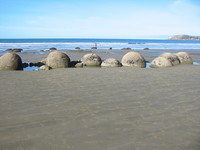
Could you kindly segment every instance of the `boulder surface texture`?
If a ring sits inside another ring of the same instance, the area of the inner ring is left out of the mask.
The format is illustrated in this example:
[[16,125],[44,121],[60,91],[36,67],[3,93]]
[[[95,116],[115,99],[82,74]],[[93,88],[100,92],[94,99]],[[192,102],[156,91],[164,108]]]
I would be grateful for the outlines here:
[[179,59],[182,64],[192,64],[193,62],[193,60],[191,56],[186,52],[178,52],[176,55]]
[[54,51],[50,53],[47,57],[46,61],[46,65],[47,65],[52,68],[66,68],[70,67],[70,59],[67,54],[63,53],[59,51]]
[[8,53],[0,57],[0,70],[23,70],[23,66],[22,61],[20,56],[14,53]]
[[172,63],[166,58],[162,57],[158,57],[156,58],[150,63],[150,67],[153,68],[158,68],[171,67],[172,65]]
[[122,65],[117,59],[113,58],[108,58],[102,62],[101,66],[104,67],[121,67]]
[[169,60],[172,64],[172,65],[176,65],[180,64],[180,62],[179,58],[175,55],[171,53],[165,53],[159,56],[162,57],[163,57]]
[[140,53],[136,52],[129,52],[122,57],[122,61],[121,61],[123,66],[136,67],[145,68],[146,66],[146,62],[144,58]]
[[101,58],[97,55],[93,53],[89,53],[89,54],[84,55],[81,60],[82,60],[83,66],[100,66],[102,61],[101,62]]

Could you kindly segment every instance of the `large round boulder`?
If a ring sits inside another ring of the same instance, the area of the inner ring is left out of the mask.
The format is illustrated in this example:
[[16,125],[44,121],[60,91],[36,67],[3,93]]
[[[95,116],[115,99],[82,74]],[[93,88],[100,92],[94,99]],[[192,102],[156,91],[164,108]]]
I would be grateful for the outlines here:
[[140,53],[136,52],[129,52],[123,56],[122,61],[121,61],[123,66],[137,67],[144,68],[146,67],[146,62],[144,58]]
[[179,59],[182,64],[192,64],[193,62],[193,60],[191,56],[186,52],[178,52],[176,55]]
[[169,60],[172,64],[172,65],[176,65],[180,64],[180,62],[179,58],[175,55],[171,53],[165,53],[159,56],[162,57],[163,57]]
[[103,67],[121,67],[122,65],[117,59],[113,58],[109,58],[105,60],[104,60],[101,65]]
[[162,57],[158,57],[156,58],[150,63],[150,67],[152,68],[156,68],[171,67],[172,65],[172,63],[166,58]]
[[47,57],[46,61],[46,65],[50,66],[52,68],[66,68],[70,66],[70,59],[67,54],[63,53],[59,51],[54,51],[50,53]]
[[97,55],[93,53],[89,53],[89,54],[84,55],[81,60],[82,60],[83,66],[100,66],[102,61],[101,62],[101,58]]
[[23,70],[23,66],[22,61],[20,56],[14,53],[8,53],[0,57],[0,70]]

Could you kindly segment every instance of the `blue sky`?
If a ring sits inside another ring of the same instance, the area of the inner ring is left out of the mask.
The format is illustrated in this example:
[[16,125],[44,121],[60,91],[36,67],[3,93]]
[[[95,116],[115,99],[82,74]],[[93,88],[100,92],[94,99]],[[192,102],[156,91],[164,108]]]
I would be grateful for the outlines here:
[[169,36],[179,34],[200,35],[200,0],[122,0],[0,0],[0,38],[166,38]]

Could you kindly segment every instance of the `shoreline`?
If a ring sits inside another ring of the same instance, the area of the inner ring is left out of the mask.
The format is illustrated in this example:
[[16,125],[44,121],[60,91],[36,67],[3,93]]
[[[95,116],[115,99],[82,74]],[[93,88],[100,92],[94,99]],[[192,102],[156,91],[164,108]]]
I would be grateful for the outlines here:
[[[199,57],[200,53],[200,49],[184,49],[180,50],[168,49],[151,49],[147,50],[139,49],[140,50],[134,49],[130,50],[112,49],[113,50],[105,49],[98,49],[94,50],[90,49],[70,50],[62,49],[58,49],[58,51],[61,51],[65,53],[70,57],[72,61],[76,61],[81,59],[84,54],[90,53],[94,53],[98,55],[103,59],[105,59],[111,57],[115,58],[119,60],[127,53],[131,51],[139,52],[139,53],[145,57],[147,61],[151,61],[155,58],[164,53],[168,53],[167,52],[171,53],[175,53],[183,51],[187,52],[191,55],[194,60],[194,62],[200,62],[200,58]],[[42,60],[43,59],[51,52],[50,50],[41,52],[36,50],[26,50],[28,51],[24,51],[16,53],[17,54],[21,57],[22,57],[23,62],[33,62],[35,63]],[[9,52],[3,51],[1,52],[0,53],[0,57],[3,53],[4,54]]]

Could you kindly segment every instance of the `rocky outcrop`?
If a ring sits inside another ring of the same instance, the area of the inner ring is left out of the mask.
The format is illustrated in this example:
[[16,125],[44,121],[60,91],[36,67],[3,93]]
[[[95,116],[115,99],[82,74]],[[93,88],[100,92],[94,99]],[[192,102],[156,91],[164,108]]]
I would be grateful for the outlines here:
[[123,48],[120,50],[132,50],[132,48]]
[[174,66],[172,64],[167,58],[163,57],[159,57],[155,58],[150,64],[150,67],[153,68],[161,68]]
[[172,64],[172,65],[176,65],[180,64],[180,62],[179,58],[175,55],[171,53],[165,53],[159,56],[162,57],[163,57],[169,60]]
[[144,58],[140,53],[136,52],[128,52],[128,53],[124,55],[121,62],[123,66],[136,67],[145,68],[146,66],[146,62]]
[[151,50],[149,48],[145,48],[142,50]]
[[170,40],[200,40],[200,36],[196,36],[184,35],[177,35],[173,36],[167,39]]
[[22,49],[8,49],[5,51],[14,52],[20,52],[24,50]]
[[56,50],[58,49],[54,47],[48,49],[52,51]]
[[47,57],[46,61],[46,65],[52,68],[68,68],[70,65],[70,59],[67,54],[63,53],[59,51],[54,51],[50,53]]
[[109,58],[105,60],[104,60],[101,65],[103,67],[122,67],[122,65],[117,59],[113,58]]
[[76,50],[80,50],[82,48],[78,47],[75,47]]
[[91,47],[91,49],[96,50],[98,48],[96,47]]
[[182,64],[192,64],[193,62],[193,60],[191,56],[186,52],[178,52],[176,55],[179,59]]
[[81,60],[82,60],[83,66],[100,66],[102,61],[101,62],[101,58],[97,55],[93,53],[89,53],[89,54],[84,55]]
[[8,53],[0,57],[0,70],[23,70],[23,66],[22,61],[20,56],[14,53]]

